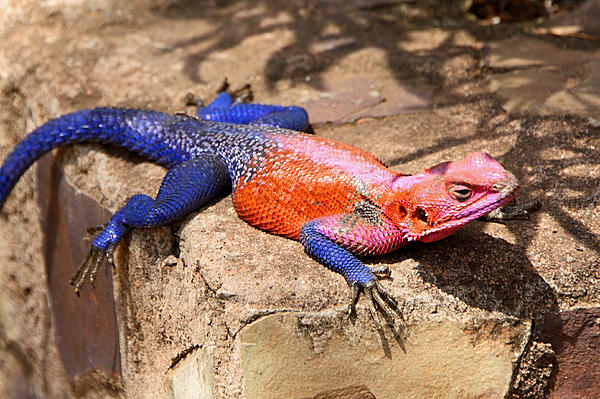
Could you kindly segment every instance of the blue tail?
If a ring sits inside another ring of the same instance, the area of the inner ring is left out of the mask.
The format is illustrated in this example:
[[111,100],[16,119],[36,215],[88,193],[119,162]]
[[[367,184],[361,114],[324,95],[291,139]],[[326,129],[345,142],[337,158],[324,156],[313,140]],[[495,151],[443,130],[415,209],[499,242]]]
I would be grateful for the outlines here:
[[184,131],[188,130],[190,124],[198,124],[197,120],[186,116],[172,115],[151,111],[111,108],[99,108],[88,110],[84,110],[65,115],[50,121],[34,130],[20,142],[5,160],[0,170],[0,210],[8,195],[20,177],[32,163],[45,153],[57,147],[78,142],[97,142],[122,147],[163,165],[171,167],[191,157],[186,149],[189,138],[185,137]]

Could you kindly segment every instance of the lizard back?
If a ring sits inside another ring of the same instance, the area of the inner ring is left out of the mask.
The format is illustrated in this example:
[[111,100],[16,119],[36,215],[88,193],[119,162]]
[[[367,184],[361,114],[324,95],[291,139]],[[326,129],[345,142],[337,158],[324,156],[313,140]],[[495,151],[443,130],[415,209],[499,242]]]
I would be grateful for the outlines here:
[[233,188],[233,204],[240,217],[255,226],[276,234],[297,239],[303,225],[307,222],[323,216],[341,214],[351,214],[358,204],[367,202],[376,206],[382,204],[390,193],[390,184],[399,174],[386,168],[384,164],[373,155],[346,144],[324,138],[288,131],[264,132],[265,136],[272,144],[262,156],[251,159],[247,169]]

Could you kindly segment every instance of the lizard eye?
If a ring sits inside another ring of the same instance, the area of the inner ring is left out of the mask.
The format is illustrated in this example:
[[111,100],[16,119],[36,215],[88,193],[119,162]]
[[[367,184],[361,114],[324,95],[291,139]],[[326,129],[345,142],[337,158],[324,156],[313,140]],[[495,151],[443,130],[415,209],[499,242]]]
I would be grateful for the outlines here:
[[465,201],[470,198],[473,192],[472,188],[465,185],[459,184],[452,184],[448,189],[448,193],[457,200],[461,202]]

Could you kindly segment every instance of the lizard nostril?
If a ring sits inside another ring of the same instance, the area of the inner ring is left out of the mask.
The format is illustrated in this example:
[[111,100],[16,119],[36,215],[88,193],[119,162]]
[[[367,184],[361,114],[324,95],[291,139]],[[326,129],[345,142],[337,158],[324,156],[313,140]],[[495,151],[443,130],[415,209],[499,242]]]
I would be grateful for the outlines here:
[[515,176],[508,172],[504,172],[506,173],[506,177],[502,179],[497,181],[491,186],[491,190],[498,192],[511,192],[515,191],[518,187],[518,182]]

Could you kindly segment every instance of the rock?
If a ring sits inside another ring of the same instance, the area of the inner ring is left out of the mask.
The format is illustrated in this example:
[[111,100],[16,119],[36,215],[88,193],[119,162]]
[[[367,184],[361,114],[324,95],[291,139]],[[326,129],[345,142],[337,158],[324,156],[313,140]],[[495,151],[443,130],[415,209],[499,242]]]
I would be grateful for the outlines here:
[[600,1],[596,0],[585,0],[582,5],[565,14],[560,15],[547,21],[544,25],[548,30],[548,32],[561,36],[562,35],[577,37],[584,39],[597,40],[600,38]]
[[600,97],[598,89],[600,85],[600,77],[597,71],[600,60],[600,51],[564,49],[538,39],[531,39],[520,36],[497,42],[489,43],[489,55],[484,58],[484,65],[499,72],[489,75],[490,89],[504,98],[503,107],[510,112],[534,112],[547,115],[559,113],[574,113],[583,117],[600,118]]
[[553,399],[569,397],[593,397],[598,394],[600,385],[600,360],[597,355],[600,350],[600,307],[574,309],[556,314],[547,314],[544,326],[544,334],[556,352],[557,372],[554,376],[554,386],[549,397]]
[[[349,384],[364,386],[377,398],[394,398],[401,392],[404,398],[440,397],[455,398],[474,397],[503,398],[508,390],[512,373],[512,363],[521,346],[519,337],[523,337],[527,328],[525,324],[510,325],[491,320],[484,322],[474,331],[471,326],[448,320],[420,322],[406,327],[404,348],[394,343],[388,355],[381,350],[380,337],[373,331],[366,335],[350,325],[334,329],[327,341],[315,348],[312,326],[303,323],[302,314],[280,314],[263,317],[240,330],[240,339],[243,374],[243,394],[249,398],[311,397],[320,392],[341,390]],[[496,331],[492,336],[482,331]]]
[[169,371],[166,377],[167,382],[166,393],[162,398],[169,399],[212,399],[216,397],[215,394],[213,370],[213,365],[214,357],[212,353],[215,348],[207,347],[202,348],[194,348],[191,353],[185,354],[184,358],[178,361]]
[[98,274],[96,289],[91,290],[88,284],[79,296],[74,295],[73,285],[68,284],[74,270],[85,258],[89,250],[88,243],[81,238],[86,237],[86,228],[104,223],[109,216],[108,212],[88,197],[77,192],[64,178],[51,156],[47,156],[39,162],[38,173],[40,183],[38,187],[43,230],[45,239],[43,250],[48,278],[49,302],[54,325],[58,350],[70,381],[97,369],[103,370],[106,374],[121,378],[121,363],[115,304],[113,296],[112,273],[111,267],[103,267]]

